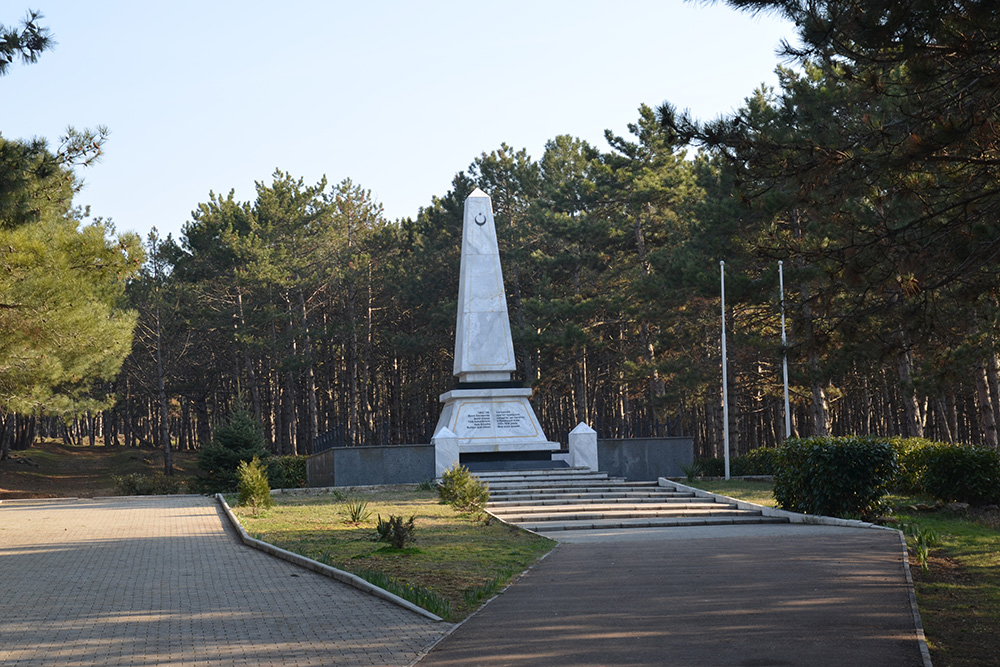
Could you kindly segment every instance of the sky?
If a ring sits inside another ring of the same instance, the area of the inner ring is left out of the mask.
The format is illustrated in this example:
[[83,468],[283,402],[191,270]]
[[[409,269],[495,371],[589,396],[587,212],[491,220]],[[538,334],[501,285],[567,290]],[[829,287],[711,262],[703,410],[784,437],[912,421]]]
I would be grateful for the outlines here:
[[605,129],[624,136],[642,104],[656,107],[665,100],[705,121],[734,112],[759,85],[775,86],[780,40],[794,38],[794,25],[770,15],[754,16],[717,4],[663,0],[358,1],[326,0],[179,0],[151,3],[128,0],[24,0],[2,4],[0,24],[17,25],[29,8],[39,10],[58,45],[30,66],[17,62],[0,81],[0,134],[9,139],[46,138],[54,148],[67,127],[110,129],[102,161],[78,172],[86,184],[73,203],[90,206],[92,215],[112,219],[119,231],[179,235],[199,203],[232,190],[239,201],[253,201],[255,182],[269,183],[276,168],[314,184],[324,175],[333,184],[348,178],[371,192],[390,220],[413,216],[449,191],[454,175],[504,143],[540,159],[546,141],[567,133],[606,150]]

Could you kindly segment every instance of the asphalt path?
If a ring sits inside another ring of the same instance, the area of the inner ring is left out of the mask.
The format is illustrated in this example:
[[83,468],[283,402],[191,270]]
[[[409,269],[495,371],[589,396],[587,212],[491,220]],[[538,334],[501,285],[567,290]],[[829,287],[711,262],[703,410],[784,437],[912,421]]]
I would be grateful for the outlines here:
[[651,666],[850,666],[905,667],[926,665],[917,630],[899,535],[897,531],[806,525],[739,526],[564,532],[550,535],[563,543],[496,599],[457,628],[419,662],[419,667],[500,666],[593,667],[610,665]]

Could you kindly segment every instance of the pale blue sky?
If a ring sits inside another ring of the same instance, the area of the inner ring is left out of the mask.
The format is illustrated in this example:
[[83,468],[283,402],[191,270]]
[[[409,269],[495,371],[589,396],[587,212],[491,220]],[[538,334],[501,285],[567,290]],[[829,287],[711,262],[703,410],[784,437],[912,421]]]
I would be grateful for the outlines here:
[[0,82],[0,132],[7,138],[47,137],[53,146],[68,124],[78,128],[105,125],[112,130],[102,162],[81,172],[86,184],[75,203],[92,205],[92,214],[113,218],[118,228],[146,234],[152,226],[175,235],[210,190],[252,200],[254,181],[267,181],[276,167],[315,183],[324,173],[333,184],[347,178],[372,191],[390,219],[412,216],[450,188],[451,179],[477,156],[507,143],[540,158],[545,141],[563,133],[583,138],[603,149],[605,128],[624,135],[642,103],[655,106],[667,100],[705,120],[732,112],[761,82],[774,86],[779,40],[794,37],[793,25],[769,16],[752,17],[723,6],[667,0],[515,0],[504,2],[215,1],[26,0],[2,3],[0,23],[17,24],[28,8],[41,10],[58,45],[33,65],[16,64]]

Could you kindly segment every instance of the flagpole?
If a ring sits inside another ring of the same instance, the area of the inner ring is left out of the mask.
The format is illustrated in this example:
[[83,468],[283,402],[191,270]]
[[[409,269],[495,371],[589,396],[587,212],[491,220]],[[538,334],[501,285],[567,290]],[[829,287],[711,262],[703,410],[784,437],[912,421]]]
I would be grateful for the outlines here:
[[785,311],[783,281],[783,266],[782,261],[778,260],[781,309],[781,333],[783,360],[784,407],[785,429],[785,436],[787,440],[791,436],[788,371],[787,354],[787,346],[785,320]]
[[724,261],[720,261],[721,297],[722,330],[721,341],[722,363],[723,407],[724,431],[724,468],[726,481],[730,479],[729,423],[728,412],[728,393],[727,370],[725,300],[725,292]]

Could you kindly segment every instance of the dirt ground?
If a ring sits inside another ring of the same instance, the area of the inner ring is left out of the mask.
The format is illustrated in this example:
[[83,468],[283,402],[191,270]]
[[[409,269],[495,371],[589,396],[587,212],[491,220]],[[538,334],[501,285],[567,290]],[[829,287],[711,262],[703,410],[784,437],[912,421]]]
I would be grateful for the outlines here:
[[[76,497],[90,497],[112,495],[115,487],[113,477],[133,473],[154,474],[163,472],[163,453],[158,450],[117,446],[72,446],[53,440],[35,442],[33,447],[25,451],[13,452],[11,458],[0,462],[0,499]],[[195,469],[194,453],[174,452],[175,474],[188,475]]]

